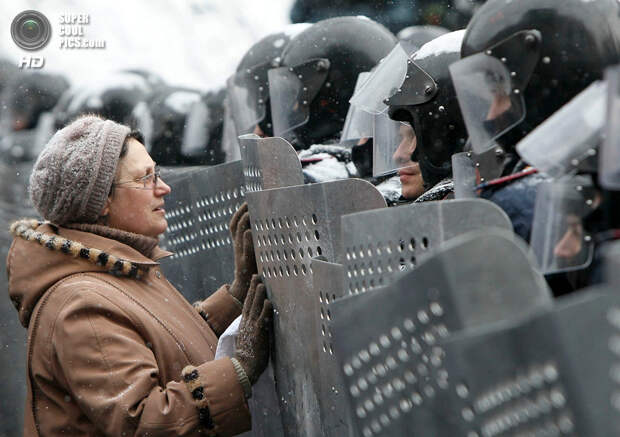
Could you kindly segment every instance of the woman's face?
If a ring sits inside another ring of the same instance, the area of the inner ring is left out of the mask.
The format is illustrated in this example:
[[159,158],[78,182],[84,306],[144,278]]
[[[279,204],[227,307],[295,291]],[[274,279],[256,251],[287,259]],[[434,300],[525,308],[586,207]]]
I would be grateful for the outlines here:
[[402,186],[402,194],[404,198],[413,200],[420,196],[424,191],[424,184],[418,163],[412,161],[411,156],[416,147],[416,136],[411,126],[407,125],[401,124],[399,130],[401,140],[398,147],[393,156],[394,161],[400,168],[398,172]]
[[137,140],[129,138],[127,154],[119,162],[114,183],[130,181],[114,187],[113,193],[108,199],[102,215],[108,215],[107,226],[152,237],[156,237],[165,232],[167,225],[164,207],[164,197],[171,192],[171,188],[160,179],[154,187],[151,179],[149,189],[145,189],[143,183],[134,181],[149,174],[153,174],[155,170],[155,163],[151,158],[143,145]]

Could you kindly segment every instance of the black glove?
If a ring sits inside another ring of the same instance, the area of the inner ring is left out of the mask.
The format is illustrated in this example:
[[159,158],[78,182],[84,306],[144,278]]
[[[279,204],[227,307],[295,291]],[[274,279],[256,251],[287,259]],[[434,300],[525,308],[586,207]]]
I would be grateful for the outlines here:
[[242,313],[242,318],[236,340],[236,350],[235,357],[242,367],[252,385],[257,381],[259,377],[266,368],[269,360],[269,337],[272,321],[272,304],[266,297],[266,289],[259,276],[253,275]]
[[250,225],[250,221],[247,203],[245,201],[235,213],[232,218],[229,226],[233,242],[235,266],[234,279],[232,284],[229,289],[230,294],[242,304],[245,300],[252,275],[257,273],[257,268]]

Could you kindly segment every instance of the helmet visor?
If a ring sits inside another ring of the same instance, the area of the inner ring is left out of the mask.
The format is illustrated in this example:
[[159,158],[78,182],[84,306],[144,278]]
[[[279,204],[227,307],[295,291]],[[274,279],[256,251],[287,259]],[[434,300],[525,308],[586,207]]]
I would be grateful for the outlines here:
[[605,139],[602,144],[601,156],[599,161],[600,173],[599,174],[601,185],[612,190],[620,190],[620,65],[607,71],[606,76],[608,89],[606,115]]
[[209,143],[209,110],[205,103],[201,100],[193,103],[188,113],[186,124],[183,134],[183,140],[181,150],[181,155],[191,157],[198,156],[205,152],[207,144]]
[[[355,141],[364,138],[368,138],[373,136],[373,115],[354,105],[350,105],[347,114],[340,142],[345,143]],[[359,90],[366,80],[370,77],[371,73],[369,72],[359,73],[355,88],[355,93]]]
[[268,70],[270,100],[274,130],[274,136],[286,138],[289,133],[308,122],[310,104],[321,88],[329,72],[329,61],[325,59],[315,59],[293,67],[282,67]]
[[414,164],[411,157],[416,147],[416,137],[413,128],[407,124],[392,120],[385,113],[373,116],[373,176],[376,177],[387,175],[393,173],[398,170]]
[[574,177],[567,179],[541,184],[538,189],[530,244],[537,260],[540,271],[545,274],[564,272],[584,268],[591,263],[593,252],[593,240],[584,226],[584,220],[599,204],[600,200],[588,177]]
[[596,171],[596,165],[592,166],[592,162],[596,164],[596,155],[605,122],[607,91],[607,83],[596,81],[556,112],[518,143],[517,148],[518,153],[525,161],[553,178],[557,178],[565,174],[579,171]]
[[388,107],[385,100],[397,93],[407,74],[407,70],[409,55],[405,47],[399,42],[385,58],[380,61],[375,70],[370,77],[353,96],[350,100],[350,104],[372,114],[379,114],[387,112]]
[[264,119],[266,112],[266,105],[269,92],[267,74],[270,64],[262,64],[239,72],[230,77],[227,82],[227,89],[231,107],[237,131],[241,134],[252,132],[257,124]]
[[510,72],[507,68],[499,59],[482,53],[478,53],[449,65],[450,71],[462,113],[470,138],[474,152],[480,154],[492,148],[494,144],[494,140],[523,120],[525,115],[525,109],[522,96],[519,89],[513,87],[510,77]]

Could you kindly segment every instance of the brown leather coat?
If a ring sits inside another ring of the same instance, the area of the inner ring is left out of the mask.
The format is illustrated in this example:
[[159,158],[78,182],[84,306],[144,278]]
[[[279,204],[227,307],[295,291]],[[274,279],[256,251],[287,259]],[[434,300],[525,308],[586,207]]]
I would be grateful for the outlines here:
[[15,238],[8,256],[9,293],[18,310],[21,322],[28,330],[28,381],[24,436],[36,436],[233,435],[250,428],[249,410],[242,389],[230,359],[213,360],[218,337],[240,312],[224,286],[201,304],[199,309],[207,318],[207,322],[164,277],[156,261],[169,253],[156,247],[156,240],[94,225],[69,229],[23,220],[12,227]]

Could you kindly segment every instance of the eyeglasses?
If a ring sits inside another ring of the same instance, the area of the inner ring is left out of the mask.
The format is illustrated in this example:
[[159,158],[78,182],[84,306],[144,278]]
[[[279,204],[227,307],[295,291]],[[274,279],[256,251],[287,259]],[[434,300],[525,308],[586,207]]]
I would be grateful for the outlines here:
[[154,189],[157,185],[161,177],[159,167],[155,167],[155,168],[153,173],[149,173],[144,176],[131,180],[118,182],[111,185],[114,187],[127,184],[132,183],[142,184],[142,186],[128,186],[124,188],[128,188],[150,190]]

